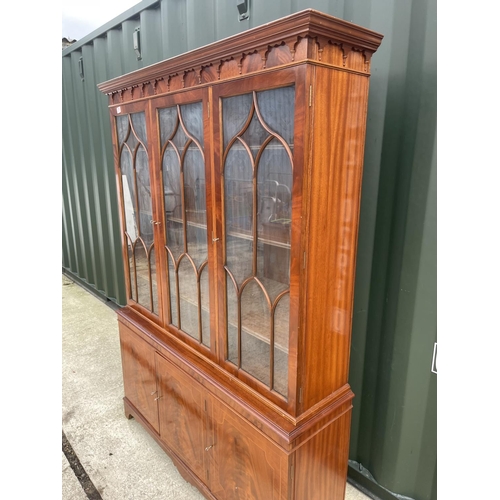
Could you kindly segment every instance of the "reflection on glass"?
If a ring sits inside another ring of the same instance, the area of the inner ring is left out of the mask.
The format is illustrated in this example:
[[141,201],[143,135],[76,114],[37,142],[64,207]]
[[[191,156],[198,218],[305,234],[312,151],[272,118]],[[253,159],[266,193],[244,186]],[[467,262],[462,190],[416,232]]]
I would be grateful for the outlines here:
[[152,205],[149,172],[149,160],[147,150],[147,141],[145,115],[141,112],[129,115],[122,115],[116,118],[121,176],[121,187],[125,224],[125,235],[129,264],[129,298],[157,315],[158,309],[156,274],[156,268],[152,220]]
[[242,139],[249,147],[255,160],[261,146],[269,135],[262,125],[256,113],[253,113],[251,121],[248,127],[242,135]]
[[269,293],[274,297],[289,287],[290,278],[290,246],[291,210],[292,165],[286,149],[278,140],[274,139],[267,144],[260,157],[257,176],[258,180],[258,196],[259,204],[257,228],[259,245],[262,250],[262,258],[259,262],[257,274],[262,280],[270,279],[277,282],[269,287]]
[[177,275],[174,260],[171,253],[167,251],[168,263],[168,276],[170,303],[170,315],[171,319],[170,321],[174,326],[179,327],[179,318],[178,307],[179,305],[177,299],[178,294],[177,287]]
[[286,354],[288,350],[289,340],[289,312],[290,308],[289,301],[289,294],[285,294],[278,302],[274,312],[274,374],[273,388],[277,392],[286,397],[287,393],[288,377],[288,359]]
[[290,239],[292,196],[294,115],[295,88],[290,87],[246,94],[222,99],[223,160],[224,190],[224,260],[226,276],[226,311],[227,359],[234,364],[286,398],[288,393],[288,365],[289,333]]
[[241,295],[241,367],[246,371],[254,376],[259,380],[269,386],[270,382],[270,372],[269,368],[270,352],[271,318],[271,312],[267,299],[262,289],[255,280],[251,280],[244,288]]
[[180,311],[180,328],[192,337],[198,339],[199,337],[199,321],[198,314],[199,310],[197,273],[195,268],[186,256],[183,257],[178,267],[179,281]]
[[186,151],[184,158],[184,193],[186,220],[187,224],[186,229],[187,249],[189,254],[198,267],[207,259],[207,239],[206,202],[205,169],[203,157],[200,150],[192,144]]
[[166,238],[165,245],[169,258],[169,281],[170,323],[205,345],[210,347],[210,334],[208,259],[208,236],[207,232],[205,163],[203,147],[203,123],[202,102],[160,109],[158,113],[161,143],[164,206],[166,222]]
[[182,119],[183,124],[186,129],[188,134],[194,138],[201,146],[203,148],[203,144],[204,139],[203,134],[203,127],[202,104],[199,102],[193,103],[180,106],[180,112]]
[[253,99],[252,94],[239,95],[241,96],[225,98],[223,101],[222,117],[224,136],[224,149],[226,149],[230,141],[240,133],[244,127],[246,122],[251,118],[251,113],[253,110]]
[[224,171],[225,213],[226,234],[230,234],[234,232],[251,235],[252,231],[253,217],[253,193],[254,189],[253,182],[253,163],[246,149],[236,142],[229,151],[225,160],[226,167]]
[[151,286],[152,291],[153,311],[158,311],[158,295],[157,286],[155,286],[156,280],[156,267],[155,250],[153,246],[150,252],[149,258],[150,262],[151,275],[152,279],[152,288]]
[[133,252],[132,241],[128,238],[127,250],[128,256],[129,272],[129,276],[131,285],[130,290],[130,298],[137,302],[137,288],[135,276],[135,261]]
[[201,303],[202,319],[202,342],[205,346],[210,347],[210,326],[209,303],[209,285],[208,270],[208,266],[206,266],[201,270],[200,281]]
[[131,152],[125,148],[122,151],[120,159],[120,166],[122,174],[122,196],[125,214],[125,227],[126,231],[133,243],[137,238],[137,230],[135,210],[135,186],[134,173],[132,165],[132,157]]
[[285,88],[257,92],[256,97],[260,114],[263,121],[269,128],[287,144],[292,148],[293,147],[294,127],[295,99],[295,91],[294,87],[283,87]]
[[148,252],[139,239],[136,243],[134,251],[137,283],[137,294],[138,292],[137,302],[151,310],[151,296],[150,287],[151,283],[150,274],[150,265]]
[[239,325],[238,316],[238,305],[237,288],[228,273],[226,276],[226,285],[227,307],[226,313],[227,329],[227,359],[232,363],[239,366],[239,352],[238,323]]
[[128,134],[130,130],[129,125],[129,120],[128,115],[121,115],[116,118],[118,141],[120,145],[124,142],[125,142],[127,138],[127,134]]
[[146,247],[150,247],[153,242],[153,225],[151,224],[152,214],[152,206],[151,191],[149,173],[149,163],[147,154],[143,146],[141,144],[137,149],[135,161],[138,209],[140,220],[139,229],[141,237]]

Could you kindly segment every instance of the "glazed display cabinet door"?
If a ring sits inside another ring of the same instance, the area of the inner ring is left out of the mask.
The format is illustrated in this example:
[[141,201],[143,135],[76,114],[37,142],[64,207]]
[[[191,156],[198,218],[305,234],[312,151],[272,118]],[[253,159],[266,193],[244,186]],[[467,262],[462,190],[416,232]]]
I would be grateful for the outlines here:
[[297,300],[297,290],[292,290],[292,231],[293,217],[298,217],[295,197],[299,191],[296,186],[294,172],[297,164],[295,146],[296,125],[302,121],[296,119],[296,101],[299,97],[294,80],[290,78],[289,83],[269,88],[269,80],[261,89],[252,82],[258,89],[242,93],[238,86],[228,85],[219,93],[221,149],[219,153],[220,185],[222,205],[222,257],[220,278],[224,305],[222,310],[225,352],[225,360],[234,372],[264,393],[285,405],[289,398],[290,367],[291,326],[290,317],[298,312],[291,309],[291,302]]
[[210,225],[211,209],[208,205],[210,198],[210,185],[209,150],[205,135],[204,111],[206,104],[203,92],[193,92],[164,99],[158,99],[154,103],[157,125],[156,135],[159,146],[160,185],[165,229],[163,233],[163,252],[166,285],[165,302],[167,323],[189,337],[190,342],[214,350],[210,312],[211,308],[210,285],[212,281],[212,248]]
[[348,381],[359,207],[365,139],[370,62],[382,39],[382,35],[310,8],[102,83],[98,88],[108,96],[112,124],[128,302],[119,312],[127,415],[135,416],[171,457],[183,475],[207,497],[219,500],[338,500],[344,497],[348,460],[350,417],[353,396]]
[[118,160],[117,182],[121,201],[124,254],[126,264],[125,269],[128,298],[129,302],[135,303],[147,314],[157,321],[159,314],[159,308],[157,274],[157,254],[154,241],[154,228],[157,223],[153,216],[153,202],[152,185],[150,177],[150,142],[147,131],[145,110],[134,112],[118,114],[115,118],[116,132],[115,141]]
[[154,349],[145,342],[129,331],[126,327],[120,326],[120,338],[123,374],[124,378],[124,388],[125,396],[131,403],[157,432],[159,431],[158,418],[158,406],[157,402],[158,396],[156,378],[155,355]]

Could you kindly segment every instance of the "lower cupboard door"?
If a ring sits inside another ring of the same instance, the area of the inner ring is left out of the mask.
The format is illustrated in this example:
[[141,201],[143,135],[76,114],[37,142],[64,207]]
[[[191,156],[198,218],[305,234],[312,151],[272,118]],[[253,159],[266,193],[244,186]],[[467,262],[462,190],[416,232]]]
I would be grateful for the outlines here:
[[234,500],[283,500],[288,498],[287,492],[288,478],[288,457],[284,452],[280,452],[276,447],[249,424],[221,405],[214,405],[212,422],[215,432],[215,444],[213,448],[213,469],[211,483],[211,490],[217,499]]
[[158,433],[158,410],[156,401],[157,393],[155,362],[155,352],[152,347],[134,333],[124,326],[120,324],[119,328],[125,396]]
[[208,469],[205,465],[205,424],[206,420],[205,415],[206,401],[201,386],[191,378],[162,357],[156,353],[156,358],[159,388],[159,405],[160,437],[188,468],[206,484],[208,479]]

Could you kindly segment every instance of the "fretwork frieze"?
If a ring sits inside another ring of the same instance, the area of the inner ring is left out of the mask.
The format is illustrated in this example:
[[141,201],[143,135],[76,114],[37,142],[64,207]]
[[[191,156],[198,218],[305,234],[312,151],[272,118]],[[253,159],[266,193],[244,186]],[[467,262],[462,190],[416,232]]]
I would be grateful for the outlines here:
[[194,67],[174,68],[170,61],[158,63],[157,76],[149,81],[138,84],[132,84],[117,90],[112,90],[108,92],[110,104],[119,104],[149,97],[155,95],[163,95],[168,93],[247,75],[264,70],[269,70],[303,62],[311,62],[336,68],[343,71],[352,71],[369,75],[370,69],[370,61],[373,51],[345,42],[336,41],[325,37],[298,36],[291,39],[283,40],[277,43],[233,54],[226,57],[208,61]]

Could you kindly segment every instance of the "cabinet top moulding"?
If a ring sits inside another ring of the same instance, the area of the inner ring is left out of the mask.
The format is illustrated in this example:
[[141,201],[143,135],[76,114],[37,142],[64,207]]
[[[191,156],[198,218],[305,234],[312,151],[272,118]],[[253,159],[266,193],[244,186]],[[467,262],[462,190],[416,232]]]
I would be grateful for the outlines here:
[[311,9],[307,9],[275,21],[259,26],[199,48],[99,84],[98,89],[109,96],[110,105],[117,104],[183,89],[216,82],[267,69],[306,62],[314,62],[368,75],[371,56],[378,48],[383,38],[381,34],[335,17]]

